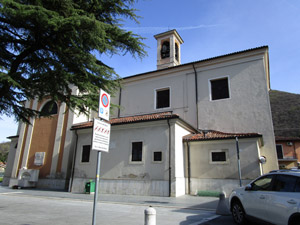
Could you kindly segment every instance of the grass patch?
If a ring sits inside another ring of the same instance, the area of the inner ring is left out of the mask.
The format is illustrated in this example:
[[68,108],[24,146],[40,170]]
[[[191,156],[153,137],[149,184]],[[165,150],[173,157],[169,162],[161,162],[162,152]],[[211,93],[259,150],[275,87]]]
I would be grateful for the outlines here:
[[222,192],[214,191],[198,191],[197,194],[198,196],[213,197],[219,197],[219,196],[221,193]]

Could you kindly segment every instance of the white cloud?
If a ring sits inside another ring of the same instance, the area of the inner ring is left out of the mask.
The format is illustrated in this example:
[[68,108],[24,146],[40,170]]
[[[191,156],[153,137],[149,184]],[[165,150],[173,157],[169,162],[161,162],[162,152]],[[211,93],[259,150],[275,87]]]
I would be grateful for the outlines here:
[[192,30],[198,29],[209,28],[220,26],[219,24],[214,24],[210,25],[198,25],[194,26],[176,27],[122,27],[126,30],[134,31],[134,32],[146,34],[144,33],[151,33],[149,34],[155,33],[164,32],[168,30],[171,30],[176,29],[177,31]]

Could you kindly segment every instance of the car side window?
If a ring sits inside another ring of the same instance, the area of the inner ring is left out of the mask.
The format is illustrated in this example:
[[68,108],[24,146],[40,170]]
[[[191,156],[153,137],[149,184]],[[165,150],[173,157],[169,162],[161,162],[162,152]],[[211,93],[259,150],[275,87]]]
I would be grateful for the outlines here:
[[274,191],[283,192],[294,192],[295,190],[296,183],[297,181],[297,177],[288,175],[277,175],[276,178],[274,189]]
[[300,178],[298,178],[296,184],[295,188],[295,192],[300,192]]
[[252,187],[251,190],[256,191],[271,191],[271,188],[273,175],[269,175],[262,177],[258,179],[251,184]]

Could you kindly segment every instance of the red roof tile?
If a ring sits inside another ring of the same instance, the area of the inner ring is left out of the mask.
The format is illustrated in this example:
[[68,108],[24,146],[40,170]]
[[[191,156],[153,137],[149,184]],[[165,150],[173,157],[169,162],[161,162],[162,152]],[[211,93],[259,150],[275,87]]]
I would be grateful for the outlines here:
[[[177,118],[179,118],[180,117],[176,114],[172,114],[171,112],[161,112],[163,113],[159,113],[143,115],[125,117],[115,118],[110,120],[109,123],[112,125],[117,125],[133,123],[141,122],[145,122],[161,120]],[[71,129],[74,130],[79,129],[92,128],[93,124],[93,121],[92,121],[87,122],[78,124],[74,124]]]
[[286,137],[276,136],[275,139],[277,141],[300,141],[300,137]]
[[190,134],[183,137],[183,141],[187,142],[192,141],[203,141],[212,140],[231,139],[235,139],[236,137],[241,138],[245,138],[262,137],[262,135],[257,133],[226,133],[218,131],[214,131],[210,130],[211,131],[201,131],[200,133],[196,134]]

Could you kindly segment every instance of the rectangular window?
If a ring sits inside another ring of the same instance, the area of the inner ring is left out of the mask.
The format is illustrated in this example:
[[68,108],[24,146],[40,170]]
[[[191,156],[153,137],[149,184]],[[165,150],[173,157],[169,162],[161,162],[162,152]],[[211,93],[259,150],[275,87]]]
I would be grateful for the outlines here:
[[90,161],[90,152],[91,146],[89,145],[84,145],[82,148],[81,162],[84,163],[86,163]]
[[131,161],[134,162],[142,162],[142,151],[143,143],[141,142],[132,142],[132,150]]
[[229,98],[229,88],[228,79],[227,77],[219,79],[211,80],[210,79],[211,93],[211,100],[216,100]]
[[171,107],[170,106],[170,90],[169,88],[165,88],[165,89],[156,90],[156,109],[165,108]]
[[211,153],[212,155],[212,162],[225,162],[226,160],[226,153],[224,152],[213,152]]
[[277,144],[276,147],[277,155],[278,159],[283,159],[283,150],[282,145]]
[[228,150],[224,150],[226,149],[222,150],[214,150],[210,151],[210,163],[217,164],[219,163],[220,164],[228,163]]
[[162,160],[162,152],[153,152],[153,161],[156,162],[161,162]]

